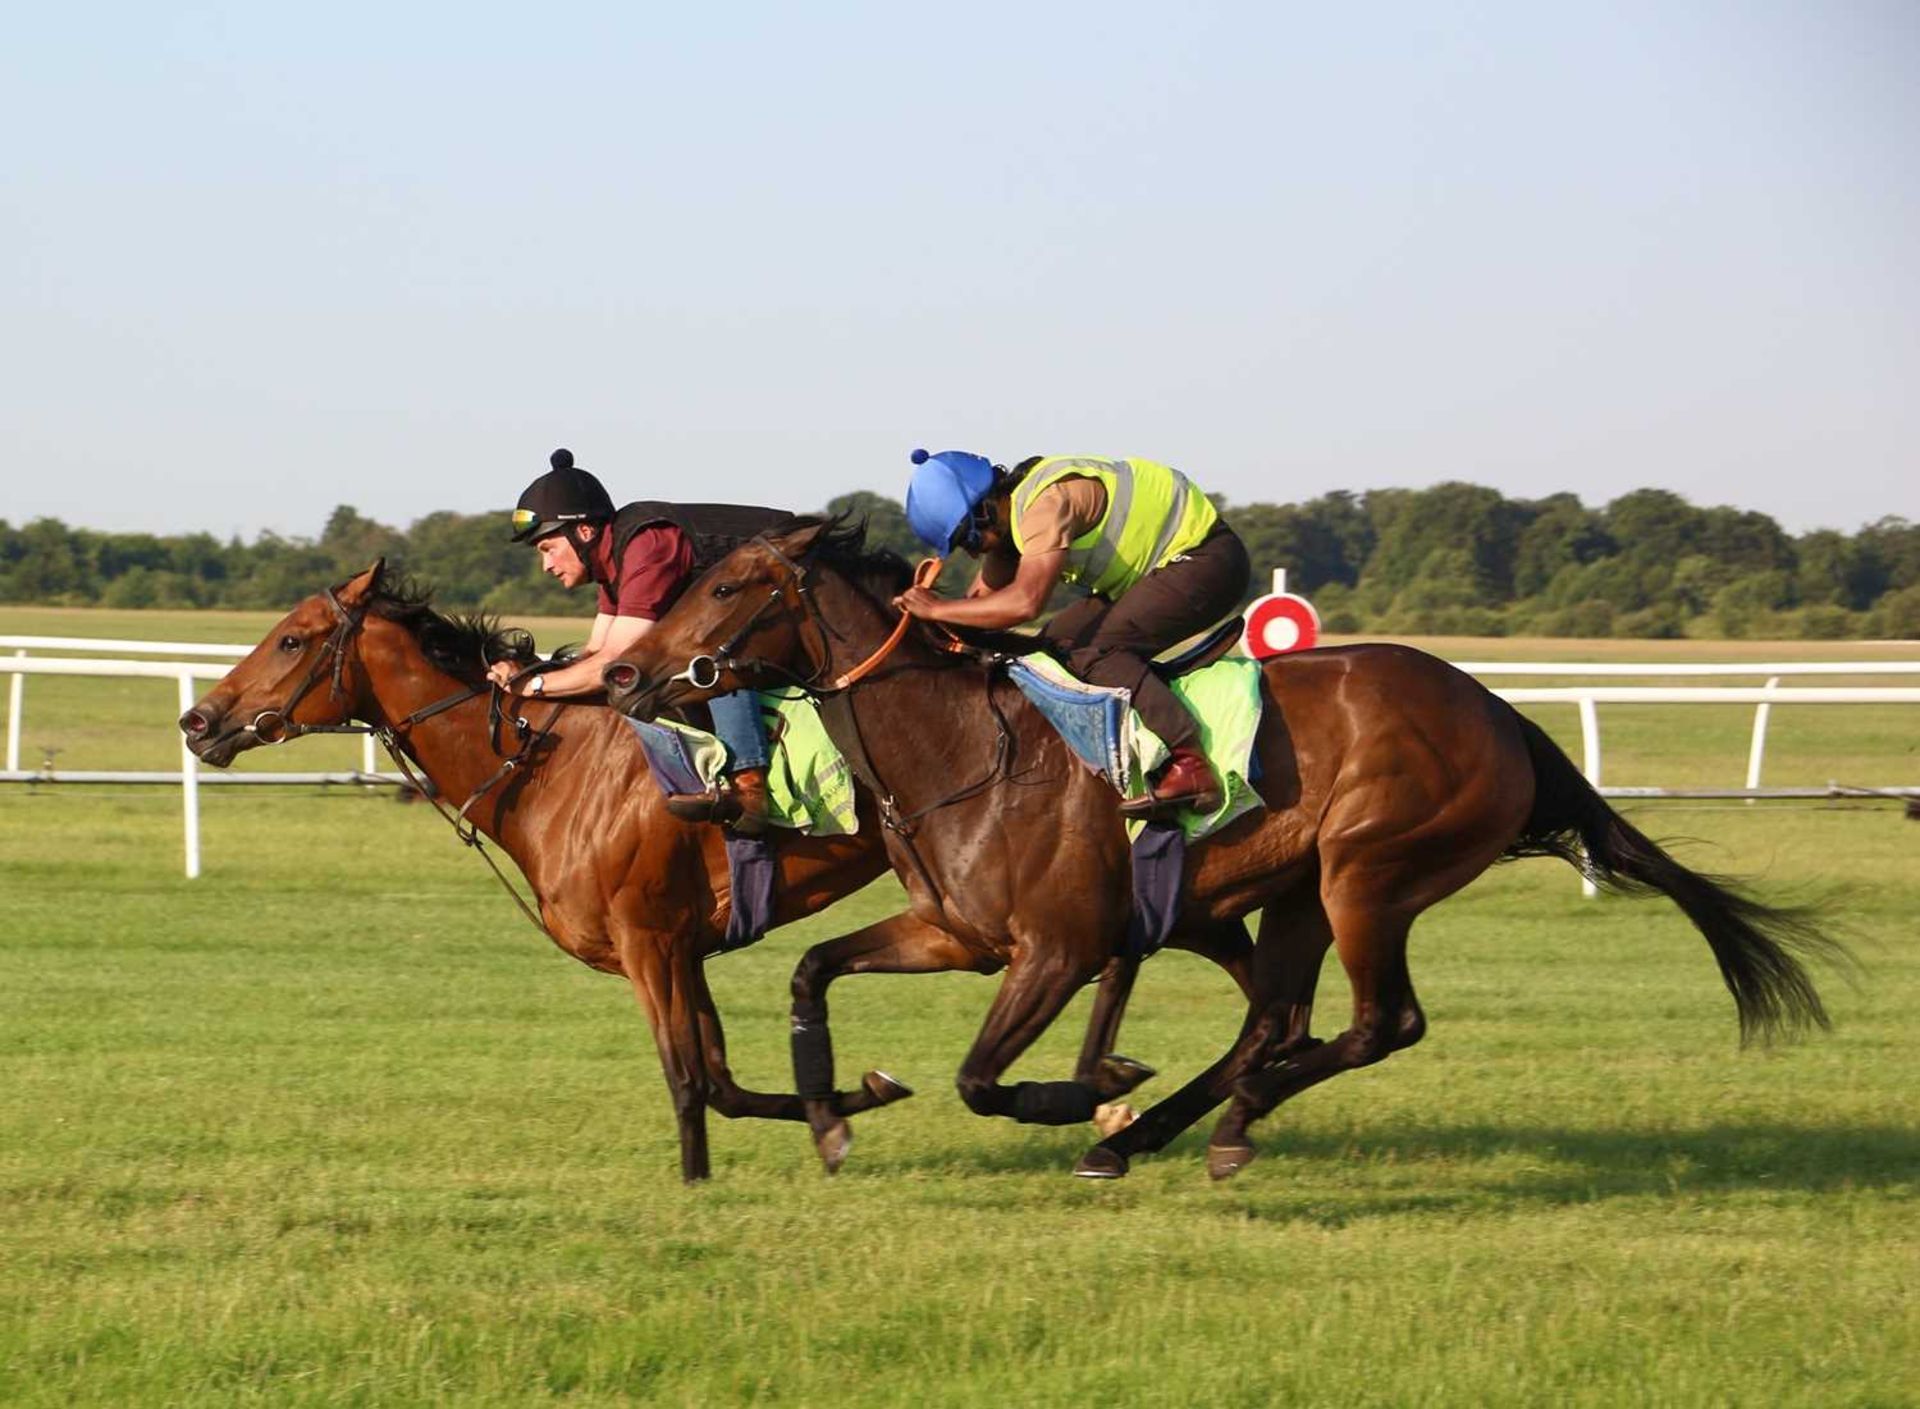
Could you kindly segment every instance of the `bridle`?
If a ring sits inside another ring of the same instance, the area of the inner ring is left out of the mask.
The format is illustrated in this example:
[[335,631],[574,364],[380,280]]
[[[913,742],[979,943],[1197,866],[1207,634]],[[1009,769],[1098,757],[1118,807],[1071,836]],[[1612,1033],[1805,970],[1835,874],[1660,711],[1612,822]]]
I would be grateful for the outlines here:
[[[537,731],[520,715],[511,720],[520,747],[509,757],[499,741],[505,714],[501,704],[507,693],[493,682],[466,687],[389,724],[304,724],[292,718],[294,709],[331,669],[330,700],[346,694],[343,679],[347,645],[364,625],[367,607],[349,612],[330,587],[322,593],[337,622],[305,676],[284,704],[260,711],[243,729],[268,745],[311,734],[370,734],[380,742],[410,786],[447,819],[462,842],[478,850],[520,909],[535,926],[551,936],[540,916],[528,905],[484,847],[476,825],[467,815],[477,801],[515,772],[531,762],[550,735],[564,704],[558,703]],[[457,811],[449,806],[416,767],[401,746],[412,727],[490,691],[489,740],[503,764],[478,786]]]
[[326,588],[322,594],[337,620],[334,630],[320,648],[306,675],[283,705],[260,710],[243,729],[264,744],[275,744],[308,734],[329,733],[372,733],[373,727],[353,724],[311,725],[298,722],[291,717],[298,705],[327,673],[331,661],[330,700],[344,695],[343,676],[347,644],[365,623],[366,607],[350,613],[342,604],[333,588]]
[[[786,684],[821,699],[845,691],[875,670],[898,647],[913,619],[904,611],[883,644],[862,662],[822,685],[832,663],[831,639],[845,643],[848,637],[825,618],[807,582],[808,566],[782,552],[764,533],[753,540],[786,569],[792,581],[777,585],[732,634],[713,650],[692,656],[683,670],[661,683],[685,682],[697,689],[716,689],[723,670],[730,670],[744,680],[745,667],[783,677]],[[821,649],[808,652],[811,668],[804,676],[770,660],[737,657],[734,652],[755,633],[767,612],[783,599],[791,585],[806,623],[810,624]],[[943,558],[924,559],[914,570],[913,585],[930,589],[940,574]],[[969,649],[949,632],[941,648],[956,654]]]
[[[854,707],[853,686],[871,674],[897,648],[914,618],[904,611],[884,642],[863,661],[821,685],[831,666],[831,639],[846,642],[848,637],[827,620],[807,584],[807,566],[783,552],[763,534],[755,540],[788,572],[792,581],[775,587],[737,630],[712,652],[694,656],[685,669],[665,682],[684,680],[702,690],[717,687],[722,669],[732,670],[742,680],[747,667],[785,677],[789,683],[819,700],[824,715],[829,711],[839,718],[847,761],[856,777],[877,800],[882,824],[901,838],[907,854],[931,893],[940,893],[936,880],[912,843],[920,818],[980,794],[1010,775],[1014,741],[1012,726],[994,698],[989,676],[986,701],[997,725],[994,758],[985,775],[920,808],[905,812],[872,765]],[[753,634],[768,611],[783,598],[790,584],[822,649],[810,655],[811,667],[803,676],[770,661],[736,657],[733,653]],[[938,577],[944,560],[930,557],[915,567],[913,585],[930,589]],[[984,655],[941,626],[940,649],[950,654]]]
[[350,612],[339,600],[334,588],[325,588],[322,594],[338,623],[321,646],[305,677],[284,704],[259,711],[240,731],[254,735],[263,744],[276,744],[309,734],[342,734],[375,735],[392,750],[414,725],[464,703],[491,689],[495,692],[492,735],[497,738],[501,715],[498,689],[491,683],[469,686],[385,726],[354,723],[306,724],[291,717],[298,705],[330,670],[329,700],[335,700],[345,694],[343,676],[348,644],[364,625],[367,607]]

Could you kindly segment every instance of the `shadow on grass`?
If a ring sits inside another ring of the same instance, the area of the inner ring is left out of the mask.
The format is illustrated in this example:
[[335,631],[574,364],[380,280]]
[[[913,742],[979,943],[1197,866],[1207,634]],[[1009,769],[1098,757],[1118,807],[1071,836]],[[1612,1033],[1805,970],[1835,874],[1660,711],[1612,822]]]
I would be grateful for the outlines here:
[[[1362,1195],[1368,1213],[1389,1211],[1394,1202],[1375,1203],[1360,1187],[1376,1173],[1379,1196],[1400,1195],[1399,1203],[1428,1209],[1500,1199],[1503,1203],[1574,1204],[1613,1198],[1758,1190],[1806,1193],[1859,1191],[1912,1185],[1920,1166],[1920,1129],[1899,1126],[1813,1127],[1773,1123],[1716,1123],[1682,1129],[1576,1129],[1497,1125],[1446,1126],[1396,1132],[1373,1140],[1347,1133],[1276,1130],[1256,1138],[1262,1157],[1233,1184],[1312,1187],[1321,1199],[1331,1178],[1345,1193]],[[1045,1131],[1018,1145],[967,1154],[953,1151],[886,1161],[890,1167],[956,1173],[1052,1173],[1064,1177],[1093,1138],[1083,1132]],[[1186,1166],[1204,1181],[1205,1127],[1185,1134],[1160,1154],[1137,1158],[1135,1170],[1167,1162]],[[1408,1172],[1430,1181],[1432,1190],[1409,1203],[1405,1198]]]

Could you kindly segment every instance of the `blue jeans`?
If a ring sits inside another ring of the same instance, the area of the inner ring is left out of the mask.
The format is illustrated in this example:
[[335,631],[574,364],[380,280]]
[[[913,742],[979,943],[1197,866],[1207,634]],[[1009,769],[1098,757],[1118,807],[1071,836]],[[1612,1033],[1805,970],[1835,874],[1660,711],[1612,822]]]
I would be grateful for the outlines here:
[[708,702],[715,733],[727,748],[729,759],[727,770],[729,774],[768,767],[769,747],[757,697],[752,691],[743,691],[713,697]]

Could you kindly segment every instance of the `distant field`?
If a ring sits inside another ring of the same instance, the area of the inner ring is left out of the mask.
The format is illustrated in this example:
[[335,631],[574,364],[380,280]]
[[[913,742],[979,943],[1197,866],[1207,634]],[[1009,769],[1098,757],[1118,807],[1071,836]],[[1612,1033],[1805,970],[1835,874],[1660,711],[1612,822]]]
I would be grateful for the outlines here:
[[[650,1040],[624,984],[569,962],[529,928],[432,813],[359,792],[232,788],[204,798],[207,875],[183,881],[174,791],[3,787],[0,798],[0,1403],[243,1405],[809,1404],[1908,1405],[1919,1360],[1920,994],[1920,827],[1887,805],[1640,806],[1641,826],[1699,839],[1682,854],[1696,865],[1759,876],[1770,894],[1825,902],[1867,965],[1863,982],[1822,976],[1837,1029],[1784,1052],[1742,1052],[1707,948],[1664,902],[1582,901],[1571,870],[1545,861],[1502,867],[1421,921],[1412,964],[1432,1030],[1422,1047],[1303,1095],[1259,1130],[1264,1156],[1236,1181],[1214,1187],[1201,1172],[1202,1128],[1116,1185],[1085,1185],[1065,1173],[1092,1136],[972,1118],[949,1085],[994,981],[960,976],[852,979],[835,990],[840,1064],[893,1069],[922,1094],[861,1121],[852,1161],[829,1181],[793,1126],[715,1122],[713,1183],[678,1184],[672,1116]],[[155,682],[30,681],[27,740],[68,766],[171,765],[171,688]],[[802,947],[897,905],[892,881],[709,968],[743,1080],[787,1084],[786,978]],[[1920,709],[1776,711],[1776,779],[1920,781]],[[1237,1006],[1215,972],[1174,953],[1147,967],[1121,1047],[1165,1072],[1144,1094],[1164,1093],[1229,1039]],[[1603,710],[1611,779],[1740,781],[1749,710]],[[1860,643],[1473,642],[1442,650],[1484,658],[1872,658]],[[0,632],[253,641],[268,615],[0,611]],[[1085,1014],[1083,998],[1016,1073],[1063,1075]],[[305,740],[261,755],[270,767],[321,766],[340,741]],[[1323,979],[1319,1031],[1344,1024],[1345,984],[1336,964]],[[552,623],[542,644],[580,635],[578,623]],[[1571,709],[1542,716],[1571,738]]]

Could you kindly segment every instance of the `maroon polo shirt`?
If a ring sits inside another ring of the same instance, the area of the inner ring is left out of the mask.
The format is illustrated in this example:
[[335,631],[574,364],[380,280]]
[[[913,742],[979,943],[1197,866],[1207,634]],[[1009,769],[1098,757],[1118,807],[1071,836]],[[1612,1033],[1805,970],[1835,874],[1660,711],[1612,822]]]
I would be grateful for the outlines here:
[[656,621],[665,613],[692,575],[694,551],[686,535],[675,525],[663,523],[644,527],[630,539],[617,565],[612,560],[612,535],[604,530],[591,545],[588,562],[589,575],[598,587],[598,610],[599,614]]

